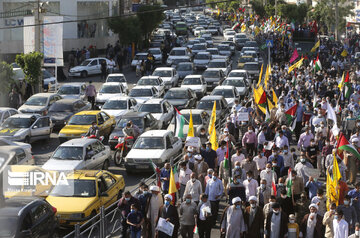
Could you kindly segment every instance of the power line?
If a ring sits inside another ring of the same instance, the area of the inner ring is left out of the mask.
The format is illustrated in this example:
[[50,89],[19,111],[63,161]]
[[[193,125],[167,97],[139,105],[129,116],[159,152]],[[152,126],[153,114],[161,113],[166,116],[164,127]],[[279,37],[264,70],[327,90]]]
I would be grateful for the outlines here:
[[[94,18],[83,19],[71,20],[61,21],[55,22],[51,22],[36,24],[16,26],[4,27],[0,27],[0,30],[14,29],[18,28],[31,27],[48,25],[59,24],[63,23],[64,24],[68,23],[81,22],[85,20],[87,21],[102,20],[114,19],[137,15],[139,13],[128,13],[130,14],[125,14],[117,16],[100,17]],[[182,8],[190,8],[194,7],[210,5],[211,4],[224,3],[228,3],[237,0],[232,0],[228,1],[222,0],[224,1],[218,1],[210,3],[205,3],[188,6],[177,7],[167,8],[163,8],[159,9],[140,12],[140,14],[144,14],[149,13],[161,11],[172,10]]]

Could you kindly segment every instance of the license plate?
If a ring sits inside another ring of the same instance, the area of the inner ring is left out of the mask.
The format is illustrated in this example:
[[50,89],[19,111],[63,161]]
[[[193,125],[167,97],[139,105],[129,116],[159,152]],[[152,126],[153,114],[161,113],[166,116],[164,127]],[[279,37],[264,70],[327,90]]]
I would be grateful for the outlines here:
[[139,169],[147,169],[150,167],[146,165],[137,165],[136,168]]

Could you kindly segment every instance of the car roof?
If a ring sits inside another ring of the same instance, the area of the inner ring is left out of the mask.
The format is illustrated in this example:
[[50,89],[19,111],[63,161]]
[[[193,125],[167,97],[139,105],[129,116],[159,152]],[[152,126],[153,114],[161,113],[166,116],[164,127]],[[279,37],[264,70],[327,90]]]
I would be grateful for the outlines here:
[[147,115],[147,114],[151,114],[148,112],[143,112],[133,111],[129,111],[127,112],[121,116],[121,118],[134,117],[143,117]]
[[102,86],[118,86],[123,84],[119,82],[105,82],[107,83],[103,83]]
[[160,98],[152,98],[154,99],[149,99],[149,100],[143,103],[144,104],[158,104],[164,101],[166,101],[166,99]]
[[21,146],[15,145],[9,145],[5,146],[0,146],[0,152],[3,153],[8,154],[13,151],[17,149],[21,148]]
[[147,55],[149,53],[145,52],[141,52],[139,53],[135,54],[137,55]]
[[154,48],[149,48],[148,51],[153,50],[162,50],[158,47]]
[[226,89],[233,89],[236,87],[228,85],[226,86],[216,86],[214,89],[214,90],[217,89],[221,90]]
[[214,59],[210,61],[210,63],[213,62],[225,62],[228,60],[221,58],[219,59]]
[[202,109],[183,109],[179,112],[182,114],[190,114],[190,112],[193,114],[202,114],[202,113],[207,111],[203,109]]
[[173,68],[171,67],[159,67],[155,69],[155,71],[164,70],[173,70]]
[[183,79],[190,78],[200,78],[203,76],[201,75],[188,75]]
[[171,50],[185,50],[188,48],[184,47],[175,47]]
[[16,109],[8,107],[0,107],[0,112],[6,111],[9,110],[16,110]]
[[65,142],[60,145],[59,144],[59,148],[61,146],[78,147],[80,146],[83,147],[93,143],[97,141],[97,139],[85,138],[75,138],[77,139],[72,139]]
[[148,86],[150,85],[145,86],[141,86],[137,85],[135,86],[130,90],[137,89],[150,89],[155,87],[153,86]]
[[124,74],[122,73],[111,73],[113,74],[108,74],[108,76],[106,77],[113,76],[124,76]]
[[139,79],[147,78],[152,79],[157,79],[161,77],[159,76],[154,76],[150,75],[148,76],[143,76]]
[[72,104],[77,101],[80,101],[80,99],[72,99],[68,98],[70,99],[61,99],[53,103],[60,104]]
[[207,100],[205,101],[212,100],[221,100],[225,97],[218,95],[207,95],[209,96],[205,96],[199,101],[203,101]]
[[0,216],[3,217],[15,217],[19,216],[22,210],[27,206],[38,201],[44,201],[44,199],[42,198],[37,197],[33,196],[34,197],[22,196],[14,196],[16,197],[12,197],[5,200],[5,206],[1,208],[0,209]]
[[259,65],[259,63],[257,62],[247,62],[244,64],[254,64]]
[[219,44],[218,47],[221,46],[229,46],[229,44],[226,44],[222,43],[224,44]]
[[33,95],[30,97],[40,96],[45,97],[49,97],[55,95],[59,95],[56,93],[38,93]]
[[96,115],[102,111],[98,110],[88,110],[86,111],[82,111],[75,114],[76,115]]
[[170,91],[187,91],[188,89],[188,88],[174,87],[175,88],[171,88],[167,91],[169,92]]
[[9,117],[12,118],[30,118],[34,116],[36,118],[42,117],[40,116],[42,115],[38,114],[33,113],[35,114],[29,114],[25,113],[27,114],[23,114],[19,113],[21,114],[16,114]]
[[86,84],[83,82],[73,82],[71,83],[66,83],[61,86],[62,87],[79,86],[82,86]]
[[204,51],[206,52],[202,51],[196,54],[200,55],[203,54],[208,55],[211,53],[206,51]]
[[[110,98],[109,97],[108,101],[124,101],[132,98],[133,97],[125,96],[115,96]],[[133,99],[135,100],[134,97]]]
[[246,72],[246,70],[242,69],[233,69],[235,70],[231,70],[230,73],[233,72]]
[[150,130],[146,132],[144,132],[144,133],[139,136],[141,137],[162,137],[171,132],[172,131],[164,130]]
[[208,71],[223,71],[219,68],[208,68],[203,72]]

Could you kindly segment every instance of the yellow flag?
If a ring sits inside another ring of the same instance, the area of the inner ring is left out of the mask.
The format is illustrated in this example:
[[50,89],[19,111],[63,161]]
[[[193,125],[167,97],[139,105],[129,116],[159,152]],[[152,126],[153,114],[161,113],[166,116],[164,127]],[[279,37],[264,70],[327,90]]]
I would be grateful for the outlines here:
[[259,109],[266,115],[266,108],[262,107],[263,106],[258,105]]
[[245,32],[246,30],[246,25],[244,24],[241,28],[241,32]]
[[209,140],[211,144],[213,150],[216,151],[218,149],[218,145],[216,133],[216,130],[215,127],[210,135],[210,139]]
[[256,25],[254,32],[255,32],[255,36],[257,36],[260,32],[260,28],[257,26]]
[[348,54],[347,50],[345,49],[344,49],[341,54],[342,57],[346,57]]
[[259,80],[258,81],[257,86],[258,88],[261,82],[263,70],[263,65],[262,63],[261,70],[259,76]]
[[284,36],[283,34],[281,42],[281,46],[283,47],[284,40]]
[[271,65],[269,64],[267,68],[264,81],[265,89],[269,88],[268,87],[268,82],[271,71]]
[[173,168],[171,168],[170,176],[169,181],[169,189],[168,194],[170,194],[173,198],[171,203],[174,205],[175,199],[175,195],[177,191],[175,179],[173,171]]
[[299,61],[290,66],[288,70],[288,74],[290,74],[290,72],[291,72],[296,68],[302,67],[301,66],[303,63],[304,58],[301,58]]
[[214,101],[213,109],[211,115],[209,124],[208,131],[208,132],[210,136],[212,132],[215,128],[216,116],[216,101]]
[[331,202],[336,202],[336,205],[338,205],[339,195],[338,181],[340,180],[341,176],[337,160],[335,153],[333,153],[334,158],[333,159],[333,166],[332,173],[333,171],[332,185],[332,189],[335,193],[335,197],[332,199],[335,199]]
[[188,132],[187,136],[190,137],[194,137],[194,133],[193,122],[192,115],[192,111],[190,110],[189,126]]
[[269,110],[270,111],[275,107],[267,97],[267,102]]
[[220,14],[220,9],[218,9],[217,14],[218,17]]
[[330,175],[329,171],[328,173],[327,171],[326,187],[326,192],[327,202],[326,204],[328,212],[330,208],[332,195],[333,193],[331,184],[332,182]]
[[278,107],[278,98],[274,90],[272,88],[272,93],[273,101],[275,105],[275,107]]
[[341,93],[344,83],[344,73],[343,71],[342,79],[338,86],[338,87],[340,90]]
[[317,42],[316,43],[312,49],[311,48],[311,52],[315,52],[316,50],[320,45],[320,40]]
[[256,89],[254,87],[254,99],[256,104],[258,104],[259,100],[260,100],[262,95],[263,95],[264,90],[262,86],[260,86],[260,87]]

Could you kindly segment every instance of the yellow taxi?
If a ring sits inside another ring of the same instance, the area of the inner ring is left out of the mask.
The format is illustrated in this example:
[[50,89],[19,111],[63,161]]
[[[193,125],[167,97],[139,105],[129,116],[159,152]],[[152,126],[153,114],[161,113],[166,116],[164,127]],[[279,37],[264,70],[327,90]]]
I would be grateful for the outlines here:
[[54,187],[46,199],[51,205],[57,208],[57,214],[60,225],[64,227],[68,226],[72,226],[78,223],[84,223],[99,212],[101,206],[108,207],[118,200],[122,195],[125,185],[125,183],[122,175],[116,175],[104,170],[78,170],[67,174],[67,183],[64,182],[55,186]]
[[244,69],[243,68],[246,62],[253,62],[254,60],[255,59],[251,56],[243,56],[239,58],[238,63],[238,67],[236,68],[240,69]]
[[91,126],[93,122],[96,122],[99,128],[100,136],[108,137],[115,125],[116,124],[115,117],[109,115],[102,111],[97,110],[93,111],[82,111],[72,116],[68,121],[64,127],[60,130],[59,135],[59,139],[61,143],[69,139],[78,138],[85,135]]
[[[7,186],[3,188],[5,198],[10,198],[16,196],[27,196],[25,197],[34,196],[42,197],[46,198],[56,182],[59,177],[59,173],[56,171],[49,171],[37,166],[29,165],[11,165],[3,173],[7,173],[7,177],[8,181]],[[24,184],[20,185],[16,182],[16,179],[23,179],[26,177],[18,177],[20,176],[26,176],[29,180],[29,184],[27,185]],[[42,177],[41,181],[35,182],[33,177]],[[13,183],[11,181],[12,179]]]

